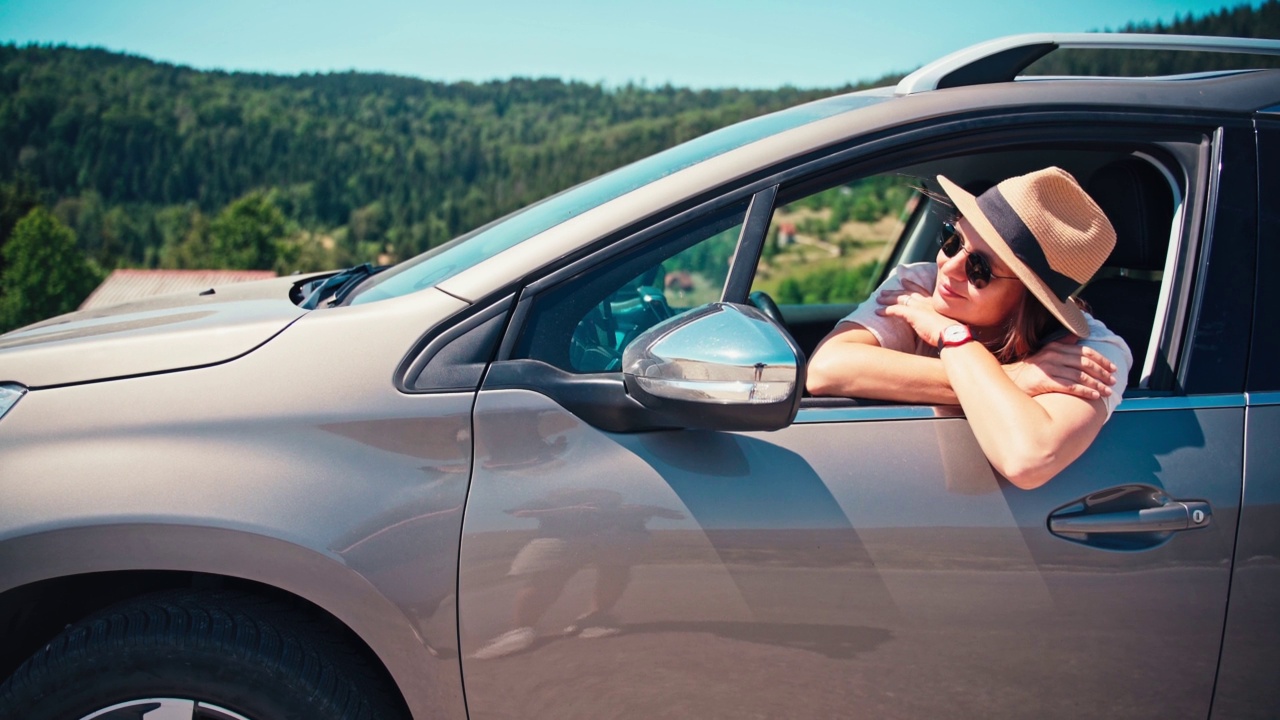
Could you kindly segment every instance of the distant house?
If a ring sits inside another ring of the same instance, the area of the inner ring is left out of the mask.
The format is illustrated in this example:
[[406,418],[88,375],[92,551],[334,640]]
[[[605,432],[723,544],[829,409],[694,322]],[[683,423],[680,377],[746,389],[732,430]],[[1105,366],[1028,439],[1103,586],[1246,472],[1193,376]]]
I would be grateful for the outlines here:
[[795,242],[796,227],[793,223],[788,222],[779,224],[776,245],[779,248],[785,247]]
[[215,286],[241,282],[269,279],[276,277],[276,273],[268,270],[174,270],[118,269],[113,271],[85,300],[78,308],[82,310],[99,308],[156,296],[192,291],[199,292]]

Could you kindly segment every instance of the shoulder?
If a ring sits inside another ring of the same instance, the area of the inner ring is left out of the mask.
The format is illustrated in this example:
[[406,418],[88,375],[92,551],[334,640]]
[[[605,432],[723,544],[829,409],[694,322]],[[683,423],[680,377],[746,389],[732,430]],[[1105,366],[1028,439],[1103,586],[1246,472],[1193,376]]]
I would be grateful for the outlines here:
[[1132,352],[1123,339],[1112,331],[1103,323],[1091,315],[1086,313],[1085,315],[1090,333],[1088,337],[1082,340],[1081,344],[1092,347],[1102,353],[1118,365],[1123,365],[1126,370],[1133,365]]
[[932,261],[921,262],[897,266],[888,279],[897,279],[897,283],[900,287],[903,281],[910,281],[916,284],[932,287],[937,281],[937,263]]
[[903,288],[905,282],[910,282],[928,287],[932,287],[936,282],[937,274],[937,265],[933,262],[921,262],[896,266],[892,269],[878,288],[872,294],[866,302],[871,302],[879,292],[890,290],[898,290]]
[[1123,339],[1108,328],[1100,321],[1086,313],[1085,315],[1090,332],[1089,337],[1082,339],[1079,344],[1092,348],[1116,365],[1115,379],[1116,383],[1112,388],[1113,394],[1105,399],[1107,417],[1119,405],[1126,390],[1130,371],[1133,365],[1132,352]]
[[911,353],[920,353],[920,343],[912,328],[902,319],[878,315],[876,298],[880,292],[902,289],[907,281],[930,288],[936,283],[937,263],[925,262],[898,266],[892,270],[881,285],[864,301],[837,323],[836,332],[858,326],[870,333],[881,347]]

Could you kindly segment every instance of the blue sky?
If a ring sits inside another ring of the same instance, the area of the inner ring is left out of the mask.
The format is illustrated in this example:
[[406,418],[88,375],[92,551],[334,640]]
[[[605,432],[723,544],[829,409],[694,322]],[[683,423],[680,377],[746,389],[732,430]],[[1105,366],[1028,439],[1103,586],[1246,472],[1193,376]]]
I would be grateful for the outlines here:
[[547,76],[613,85],[629,82],[699,87],[829,87],[910,69],[962,47],[1000,35],[1027,32],[1072,32],[1119,27],[1129,21],[1170,20],[1177,14],[1200,13],[1242,3],[1204,0],[1069,0],[1054,3],[993,0],[914,0],[907,2],[845,0],[648,0],[644,3],[574,0],[544,3],[513,0],[366,0],[362,2],[239,0],[0,0],[0,41],[97,46],[204,69],[244,70],[285,74],[350,70],[377,71],[445,81]]

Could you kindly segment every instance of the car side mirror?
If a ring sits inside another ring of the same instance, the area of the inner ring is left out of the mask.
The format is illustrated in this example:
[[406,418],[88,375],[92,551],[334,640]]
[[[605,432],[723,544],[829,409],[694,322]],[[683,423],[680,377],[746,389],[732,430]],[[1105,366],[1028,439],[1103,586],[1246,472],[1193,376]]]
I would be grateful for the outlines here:
[[804,355],[789,334],[754,307],[730,303],[712,303],[671,318],[645,331],[625,348],[622,360],[623,379],[628,394],[646,408],[674,426],[701,429],[751,431],[780,429],[792,423],[798,410],[805,380]]

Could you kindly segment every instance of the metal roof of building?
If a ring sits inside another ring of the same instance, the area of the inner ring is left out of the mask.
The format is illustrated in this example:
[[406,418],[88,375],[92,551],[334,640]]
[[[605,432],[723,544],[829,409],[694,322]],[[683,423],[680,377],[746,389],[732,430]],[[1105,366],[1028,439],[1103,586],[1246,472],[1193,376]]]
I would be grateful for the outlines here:
[[117,269],[112,272],[85,300],[78,308],[82,310],[104,307],[151,297],[189,291],[200,291],[216,286],[242,282],[270,279],[276,277],[276,273],[268,270],[177,270]]

